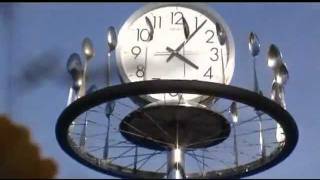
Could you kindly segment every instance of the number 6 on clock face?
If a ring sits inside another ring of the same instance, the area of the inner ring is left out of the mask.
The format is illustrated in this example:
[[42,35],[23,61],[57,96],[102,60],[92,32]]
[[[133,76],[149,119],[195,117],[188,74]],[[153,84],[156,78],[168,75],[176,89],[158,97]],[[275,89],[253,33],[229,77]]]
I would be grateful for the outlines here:
[[[124,83],[138,81],[161,79],[170,79],[195,80],[229,84],[232,78],[234,67],[234,44],[232,35],[228,27],[220,16],[216,12],[202,4],[186,3],[153,3],[143,7],[134,13],[119,30],[118,43],[116,50],[117,65],[119,70],[121,79]],[[178,100],[178,96],[174,96],[175,93],[167,94],[153,94],[141,97],[150,102],[168,100]],[[221,27],[225,34],[225,43],[220,44],[217,29],[217,24]],[[183,99],[197,101],[204,98],[199,95],[183,94]]]

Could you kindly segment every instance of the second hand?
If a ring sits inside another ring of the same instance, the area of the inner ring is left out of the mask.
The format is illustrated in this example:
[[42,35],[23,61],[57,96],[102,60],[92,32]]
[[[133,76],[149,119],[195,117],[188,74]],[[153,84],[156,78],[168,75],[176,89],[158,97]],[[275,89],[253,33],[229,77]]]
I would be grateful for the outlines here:
[[145,63],[144,68],[145,66],[144,71],[144,82],[146,79],[146,74],[147,70],[146,72],[147,68],[147,57],[148,51],[148,47],[146,47],[145,58]]

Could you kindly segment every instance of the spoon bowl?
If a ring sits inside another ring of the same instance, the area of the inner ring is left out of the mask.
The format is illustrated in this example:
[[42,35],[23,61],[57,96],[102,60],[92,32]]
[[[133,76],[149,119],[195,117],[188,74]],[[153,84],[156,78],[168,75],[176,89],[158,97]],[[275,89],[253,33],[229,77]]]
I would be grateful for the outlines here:
[[235,102],[232,102],[231,106],[230,107],[230,111],[232,118],[233,123],[237,123],[238,121],[238,111],[237,106]]
[[255,33],[251,32],[250,31],[249,37],[249,41],[248,46],[249,44],[249,50],[252,56],[255,57],[259,54],[260,50],[260,42],[258,37]]
[[115,102],[113,101],[109,101],[111,102],[107,102],[105,108],[105,116],[109,119],[113,112],[115,108]]
[[73,81],[73,88],[76,90],[78,90],[82,84],[83,78],[83,68],[79,54],[75,53],[74,53],[70,55],[67,62],[67,70],[71,76]]
[[273,44],[271,44],[268,51],[267,59],[267,63],[269,67],[275,71],[277,70],[282,63],[282,54],[277,46]]
[[218,38],[220,45],[224,45],[226,41],[226,34],[225,32],[219,23],[216,24],[216,29]]
[[110,26],[107,31],[107,43],[109,48],[109,52],[111,52],[115,50],[117,43],[117,34],[115,28],[112,26]]
[[83,40],[82,45],[82,49],[86,59],[88,61],[94,57],[95,53],[92,43],[92,41],[87,37]]

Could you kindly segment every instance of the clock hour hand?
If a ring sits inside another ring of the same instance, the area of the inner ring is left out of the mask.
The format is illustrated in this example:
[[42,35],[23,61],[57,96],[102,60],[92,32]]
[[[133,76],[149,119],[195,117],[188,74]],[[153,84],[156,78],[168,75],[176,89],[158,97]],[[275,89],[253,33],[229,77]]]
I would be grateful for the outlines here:
[[188,59],[175,51],[169,47],[167,47],[166,50],[170,52],[175,56],[181,60],[188,64],[196,69],[199,69],[199,67],[193,63]]
[[[202,28],[207,21],[208,20],[205,20],[190,36],[183,42],[181,43],[175,51],[175,52],[179,52],[184,46],[184,45],[188,43],[191,38]],[[174,54],[172,52],[171,55],[167,58],[167,62],[168,62],[173,58]]]

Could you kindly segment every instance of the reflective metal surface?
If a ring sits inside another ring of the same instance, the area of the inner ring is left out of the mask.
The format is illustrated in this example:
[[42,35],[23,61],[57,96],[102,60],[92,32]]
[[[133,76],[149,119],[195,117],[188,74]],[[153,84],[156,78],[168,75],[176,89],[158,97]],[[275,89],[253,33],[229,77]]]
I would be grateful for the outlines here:
[[95,53],[91,40],[87,37],[83,40],[82,45],[82,49],[85,56],[86,60],[90,60],[94,57]]
[[282,63],[282,55],[279,49],[276,45],[272,44],[271,44],[268,50],[267,59],[267,63],[269,67],[275,71],[276,71],[276,70]]
[[258,55],[260,51],[260,42],[258,37],[255,33],[251,32],[250,31],[249,38],[249,49],[252,56],[254,57]]
[[110,52],[114,51],[117,45],[117,35],[115,27],[111,26],[110,26],[107,31],[107,43],[109,48],[109,52]]

